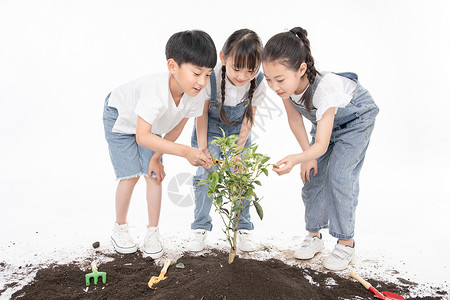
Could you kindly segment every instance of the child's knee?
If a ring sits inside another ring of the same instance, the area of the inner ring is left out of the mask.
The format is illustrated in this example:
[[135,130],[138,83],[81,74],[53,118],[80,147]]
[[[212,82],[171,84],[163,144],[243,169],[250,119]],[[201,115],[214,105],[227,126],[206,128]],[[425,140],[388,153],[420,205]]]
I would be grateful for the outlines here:
[[148,185],[157,186],[161,186],[161,182],[157,182],[157,178],[146,176],[144,176],[145,180],[147,184]]

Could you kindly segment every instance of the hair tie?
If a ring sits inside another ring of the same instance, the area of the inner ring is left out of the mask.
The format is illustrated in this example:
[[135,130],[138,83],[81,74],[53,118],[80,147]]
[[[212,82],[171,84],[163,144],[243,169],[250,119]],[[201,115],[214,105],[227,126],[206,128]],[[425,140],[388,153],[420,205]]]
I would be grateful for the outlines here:
[[295,33],[292,29],[290,30],[289,31],[294,34],[298,39],[299,37],[296,32]]

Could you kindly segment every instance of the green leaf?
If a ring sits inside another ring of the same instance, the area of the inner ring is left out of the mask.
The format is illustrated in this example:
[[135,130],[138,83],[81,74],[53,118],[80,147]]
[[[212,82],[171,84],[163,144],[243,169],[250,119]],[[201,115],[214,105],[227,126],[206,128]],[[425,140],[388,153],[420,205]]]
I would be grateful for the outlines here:
[[266,156],[261,162],[261,164],[263,164],[267,162],[267,161],[271,158]]
[[222,196],[217,196],[219,197],[215,197],[214,200],[216,203],[216,205],[221,206],[223,201],[223,200]]
[[213,188],[215,188],[218,182],[219,178],[219,176],[217,172],[213,172],[211,176],[212,178],[212,184],[211,184]]
[[263,171],[266,176],[268,176],[268,170],[265,168],[260,169]]
[[237,205],[233,207],[231,211],[232,212],[240,211],[245,209],[245,207],[243,206]]
[[255,179],[254,183],[261,186],[262,185],[260,181],[256,180]]
[[202,179],[202,181],[201,179],[197,185],[198,186],[205,185],[209,184],[209,180],[205,179]]
[[181,263],[181,262],[177,264],[176,267],[177,268],[182,269],[186,268],[185,267],[184,263]]
[[263,219],[263,210],[260,204],[258,203],[260,202],[254,201],[253,202],[253,203],[256,209],[257,213],[261,220]]

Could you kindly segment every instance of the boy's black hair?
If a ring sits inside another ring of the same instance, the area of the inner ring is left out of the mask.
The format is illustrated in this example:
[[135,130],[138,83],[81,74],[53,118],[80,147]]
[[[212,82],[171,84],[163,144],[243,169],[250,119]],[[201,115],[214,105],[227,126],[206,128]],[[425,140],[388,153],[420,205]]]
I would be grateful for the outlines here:
[[171,58],[177,62],[180,66],[184,63],[189,63],[201,67],[214,68],[217,62],[217,52],[213,40],[206,32],[199,30],[189,30],[176,33],[171,36],[167,42],[165,52],[167,60]]

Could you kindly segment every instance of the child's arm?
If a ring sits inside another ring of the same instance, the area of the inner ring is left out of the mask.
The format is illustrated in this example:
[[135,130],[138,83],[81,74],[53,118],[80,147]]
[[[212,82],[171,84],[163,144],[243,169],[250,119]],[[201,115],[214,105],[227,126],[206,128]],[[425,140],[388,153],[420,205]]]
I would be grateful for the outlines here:
[[[332,107],[327,110],[323,115],[321,120],[318,121],[315,139],[315,143],[305,149],[304,146],[304,139],[308,140],[303,122],[302,123],[302,128],[301,132],[297,131],[298,137],[296,134],[296,137],[304,151],[302,153],[290,155],[277,162],[277,165],[285,165],[281,168],[275,168],[274,171],[281,175],[289,173],[295,165],[317,159],[317,158],[321,156],[326,152],[328,148],[334,121],[334,113],[336,108]],[[290,120],[289,123],[295,135],[295,125],[294,120]],[[283,100],[288,114],[288,121],[289,117],[288,106],[286,102],[291,100]],[[290,102],[291,108],[295,110],[295,109]],[[298,112],[299,118],[301,118],[301,116]]]
[[[237,149],[240,149],[244,147],[247,140],[250,134],[252,127],[253,124],[250,123],[247,117],[244,117],[243,120],[240,131],[239,135],[239,139],[237,142]],[[253,106],[253,120],[255,120],[255,118],[257,106]]]
[[[156,179],[157,183],[161,183],[165,176],[164,168],[160,160],[164,153],[160,152],[156,152],[152,157],[149,164],[149,176],[153,171],[156,175]],[[164,136],[163,139],[173,142],[177,140],[186,124],[189,118],[185,118],[180,121],[178,125]]]
[[293,105],[289,99],[284,99],[283,102],[287,114],[288,120],[289,125],[292,132],[296,138],[302,150],[304,151],[310,148],[309,141],[304,124],[302,115],[295,109]]
[[[192,165],[197,166],[208,166],[208,157],[202,152],[198,149],[184,145],[175,143],[167,139],[163,139],[156,135],[151,133],[152,125],[148,123],[140,117],[138,116],[136,131],[136,136],[138,144],[142,146],[157,152],[165,153],[180,156],[186,158]],[[177,125],[178,129],[172,133],[174,138],[177,134],[179,135],[178,130],[182,130],[187,121],[186,117]]]
[[202,151],[208,156],[210,157],[211,156],[208,149],[207,139],[208,121],[208,117],[209,105],[210,101],[206,100],[204,105],[203,114],[200,116],[196,118],[196,131],[198,144],[198,148]]

